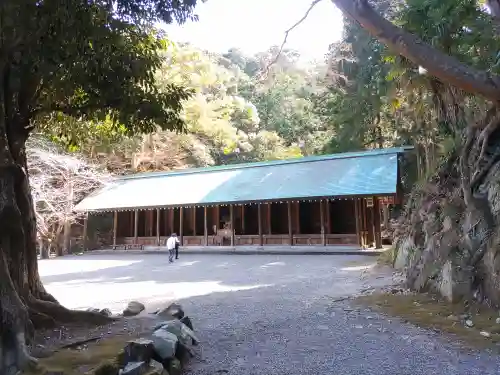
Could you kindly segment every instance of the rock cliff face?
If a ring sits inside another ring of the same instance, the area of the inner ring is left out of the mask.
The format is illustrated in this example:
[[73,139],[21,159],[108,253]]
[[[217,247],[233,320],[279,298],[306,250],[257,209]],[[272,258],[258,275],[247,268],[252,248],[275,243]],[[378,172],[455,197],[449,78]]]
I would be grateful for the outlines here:
[[497,255],[500,251],[500,175],[500,163],[496,163],[489,171],[478,190],[488,205],[492,216],[493,223],[486,223],[484,216],[478,215],[478,210],[466,207],[461,189],[458,156],[454,155],[448,159],[428,181],[415,188],[408,202],[404,213],[400,219],[394,242],[394,266],[405,272],[408,286],[415,291],[436,291],[451,301],[474,298],[497,306],[500,305],[500,259]]

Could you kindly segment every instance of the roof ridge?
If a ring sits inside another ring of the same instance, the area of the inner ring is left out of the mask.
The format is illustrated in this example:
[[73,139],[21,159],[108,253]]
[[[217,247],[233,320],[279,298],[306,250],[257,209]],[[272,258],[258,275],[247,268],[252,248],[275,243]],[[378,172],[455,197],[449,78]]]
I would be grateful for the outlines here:
[[146,172],[122,176],[117,177],[118,180],[140,179],[147,178],[171,176],[176,176],[190,174],[206,173],[242,169],[284,165],[305,163],[322,161],[339,159],[372,157],[380,155],[397,154],[413,149],[413,146],[403,146],[401,147],[366,150],[341,153],[318,155],[314,155],[287,159],[253,162],[248,163],[232,164],[213,166],[208,167],[190,168],[182,170],[165,171],[157,172]]

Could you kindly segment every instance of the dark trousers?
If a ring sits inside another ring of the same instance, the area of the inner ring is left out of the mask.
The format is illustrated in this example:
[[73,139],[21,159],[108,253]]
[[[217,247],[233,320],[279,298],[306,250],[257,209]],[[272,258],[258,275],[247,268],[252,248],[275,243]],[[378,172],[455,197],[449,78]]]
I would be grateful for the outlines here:
[[180,244],[176,243],[175,248],[175,259],[178,259],[179,245]]

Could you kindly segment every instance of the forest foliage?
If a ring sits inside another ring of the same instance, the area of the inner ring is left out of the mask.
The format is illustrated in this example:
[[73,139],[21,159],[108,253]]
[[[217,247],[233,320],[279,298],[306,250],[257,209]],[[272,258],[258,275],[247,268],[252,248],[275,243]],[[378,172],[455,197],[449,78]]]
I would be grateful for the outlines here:
[[[162,130],[161,123],[153,133],[128,135],[125,128],[116,127],[109,121],[82,121],[60,115],[41,124],[42,130],[56,141],[61,142],[71,150],[78,150],[104,164],[114,173],[128,173],[295,157],[306,155],[405,145],[414,145],[417,151],[418,171],[422,177],[434,170],[442,156],[454,149],[465,123],[485,108],[485,103],[433,78],[403,57],[395,55],[352,20],[345,18],[342,40],[332,43],[323,61],[306,63],[297,51],[285,49],[281,52],[276,45],[251,57],[235,47],[222,54],[201,50],[189,44],[167,42],[161,54],[162,62],[155,76],[156,84],[160,92],[171,87],[183,87],[192,94],[183,102],[182,117],[186,127],[181,131]],[[480,3],[474,0],[448,1],[426,0],[408,0],[404,8],[399,0],[377,1],[377,10],[393,22],[416,34],[435,47],[475,67],[495,71],[500,64],[497,54],[498,38],[488,30],[493,29],[492,20]]]
[[[331,44],[324,61],[306,63],[297,51],[275,46],[254,55],[248,55],[236,47],[222,53],[205,51],[186,43],[163,42],[160,54],[161,61],[153,78],[158,92],[168,92],[173,87],[181,87],[190,94],[184,101],[180,115],[184,127],[172,132],[159,122],[155,131],[145,134],[130,134],[125,126],[118,126],[110,119],[84,120],[59,114],[39,123],[39,129],[54,141],[107,167],[110,172],[119,174],[297,157],[313,154],[343,152],[363,149],[412,145],[416,148],[418,176],[423,180],[432,173],[443,159],[455,151],[460,142],[465,126],[486,110],[486,102],[481,98],[467,94],[429,75],[423,69],[391,51],[354,21],[345,17],[342,39]],[[419,36],[434,47],[476,68],[497,72],[500,66],[498,37],[490,31],[497,27],[481,2],[470,0],[451,1],[423,0],[384,0],[376,2],[376,10],[386,18]]]

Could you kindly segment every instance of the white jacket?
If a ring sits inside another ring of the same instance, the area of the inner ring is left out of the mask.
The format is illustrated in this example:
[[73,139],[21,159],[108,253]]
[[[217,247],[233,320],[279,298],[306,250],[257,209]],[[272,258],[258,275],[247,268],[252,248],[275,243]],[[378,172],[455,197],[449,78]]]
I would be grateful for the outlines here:
[[168,238],[167,243],[167,248],[168,250],[172,250],[175,249],[176,243],[179,243],[179,241],[177,237],[172,237],[172,236]]

